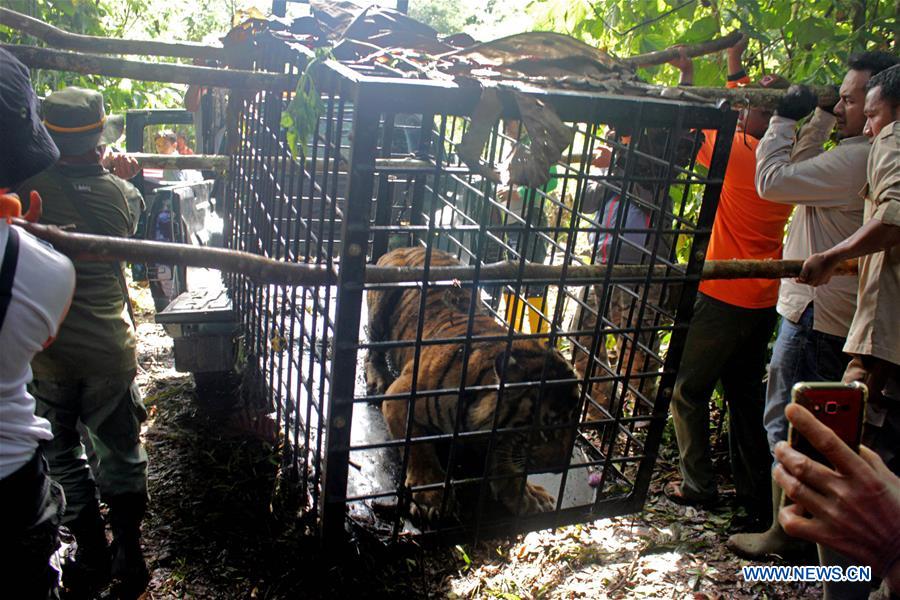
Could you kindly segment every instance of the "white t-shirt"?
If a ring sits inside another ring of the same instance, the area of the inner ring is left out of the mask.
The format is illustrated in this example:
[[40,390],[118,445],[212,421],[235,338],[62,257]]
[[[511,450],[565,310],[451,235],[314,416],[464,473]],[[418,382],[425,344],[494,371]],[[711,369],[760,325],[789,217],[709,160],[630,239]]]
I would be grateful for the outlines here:
[[[30,460],[40,440],[53,439],[50,424],[46,419],[35,416],[35,400],[26,390],[26,385],[32,380],[31,360],[57,333],[70,305],[75,285],[75,270],[70,260],[33,236],[18,228],[19,250],[11,299],[0,333],[0,479],[9,476]],[[11,226],[0,218],[0,265],[3,260]]]

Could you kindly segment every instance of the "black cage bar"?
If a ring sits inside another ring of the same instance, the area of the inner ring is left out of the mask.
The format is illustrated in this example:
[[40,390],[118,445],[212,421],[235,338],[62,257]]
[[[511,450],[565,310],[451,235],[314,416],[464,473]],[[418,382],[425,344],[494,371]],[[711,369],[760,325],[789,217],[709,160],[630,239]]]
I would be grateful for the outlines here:
[[[735,114],[726,106],[585,92],[498,87],[504,108],[481,155],[483,163],[493,168],[532,143],[515,105],[515,93],[541,100],[569,126],[570,141],[546,184],[537,188],[502,185],[463,164],[456,151],[481,95],[477,86],[397,78],[371,67],[354,67],[330,61],[319,66],[314,77],[324,110],[300,157],[291,157],[280,118],[292,95],[262,91],[245,101],[236,127],[241,143],[232,163],[226,239],[231,247],[280,259],[325,265],[338,273],[338,286],[269,287],[235,275],[228,281],[243,327],[248,384],[275,414],[283,438],[283,467],[308,501],[307,508],[325,539],[342,538],[349,524],[390,541],[409,536],[450,542],[544,528],[640,510],[649,487],[731,143]],[[366,283],[367,267],[381,260],[425,267],[421,279],[404,283]],[[298,73],[310,56],[271,39],[259,69]],[[568,267],[593,264],[656,267],[622,273],[611,267],[589,282],[569,278]],[[475,279],[432,281],[427,272],[440,264],[475,266]],[[512,260],[514,274],[488,278],[480,273],[484,264]],[[551,278],[526,276],[527,264],[556,266]]]

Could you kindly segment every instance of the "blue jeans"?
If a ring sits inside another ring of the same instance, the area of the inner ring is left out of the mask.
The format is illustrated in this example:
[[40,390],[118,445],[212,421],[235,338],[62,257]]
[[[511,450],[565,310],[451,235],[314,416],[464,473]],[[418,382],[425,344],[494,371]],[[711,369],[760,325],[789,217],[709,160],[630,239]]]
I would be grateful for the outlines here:
[[787,440],[788,424],[784,414],[784,409],[791,399],[791,389],[795,383],[802,381],[841,381],[845,369],[850,360],[849,356],[843,353],[844,338],[813,330],[814,306],[810,303],[796,324],[782,317],[770,364],[764,415],[764,420],[770,451],[774,452],[774,446],[780,441]]

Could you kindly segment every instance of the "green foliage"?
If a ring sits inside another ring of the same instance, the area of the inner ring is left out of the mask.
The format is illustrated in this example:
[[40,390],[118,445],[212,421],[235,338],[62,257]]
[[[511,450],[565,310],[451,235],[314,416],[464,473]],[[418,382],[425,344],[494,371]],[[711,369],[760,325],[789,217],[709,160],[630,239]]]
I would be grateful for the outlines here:
[[293,98],[281,116],[280,125],[286,129],[286,137],[290,151],[295,158],[299,158],[303,153],[304,145],[308,143],[315,131],[318,121],[324,110],[324,104],[314,83],[312,75],[315,66],[331,56],[330,49],[317,49],[316,57],[307,64],[298,82]]
[[[0,5],[37,18],[69,32],[96,36],[138,39],[182,40],[203,41],[213,34],[224,35],[230,26],[235,0],[206,0],[194,2],[173,2],[169,0],[0,0]],[[95,89],[103,93],[109,111],[115,113],[134,108],[181,108],[185,85],[138,81],[47,70],[34,69],[31,74],[36,91],[42,96],[71,85]],[[34,45],[43,45],[40,41],[0,25],[0,42]],[[172,59],[144,57],[140,60],[176,62]]]
[[441,34],[450,34],[464,31],[479,40],[486,41],[526,30],[530,27],[531,19],[521,9],[520,3],[513,0],[411,0],[409,4],[409,15],[414,18],[432,27]]
[[468,19],[473,16],[457,4],[440,0],[425,0],[420,2],[415,1],[410,2],[409,13],[411,17],[429,25],[442,34],[449,34],[462,31]]
[[[855,51],[878,49],[896,52],[898,43],[898,14],[895,0],[812,0],[805,2],[781,0],[605,0],[531,0],[527,10],[535,19],[536,28],[564,32],[623,57],[662,49],[676,44],[702,42],[735,29],[745,31],[752,39],[744,58],[746,71],[754,78],[768,72],[776,72],[794,81],[820,84],[840,82],[847,56]],[[719,85],[724,81],[725,69],[724,53],[695,59],[695,85]],[[654,83],[675,84],[679,75],[671,65],[643,69],[641,75]]]
[[464,546],[460,545],[455,545],[455,549],[464,563],[464,567],[463,570],[468,570],[472,564],[472,560],[469,556]]

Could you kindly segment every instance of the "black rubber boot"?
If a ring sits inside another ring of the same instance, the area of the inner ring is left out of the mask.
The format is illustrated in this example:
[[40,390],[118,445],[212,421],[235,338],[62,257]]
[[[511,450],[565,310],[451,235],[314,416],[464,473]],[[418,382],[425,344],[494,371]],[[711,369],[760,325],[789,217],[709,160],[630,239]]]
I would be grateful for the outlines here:
[[141,522],[146,511],[146,494],[132,493],[105,498],[109,507],[109,519],[113,533],[112,556],[112,577],[115,582],[114,591],[117,597],[125,600],[139,597],[146,589],[150,576],[141,548]]
[[75,599],[80,598],[92,598],[109,583],[111,570],[111,556],[105,532],[105,525],[99,509],[99,504],[96,500],[83,509],[75,519],[66,525],[75,538],[75,551],[67,556],[64,562],[62,579],[65,598]]

